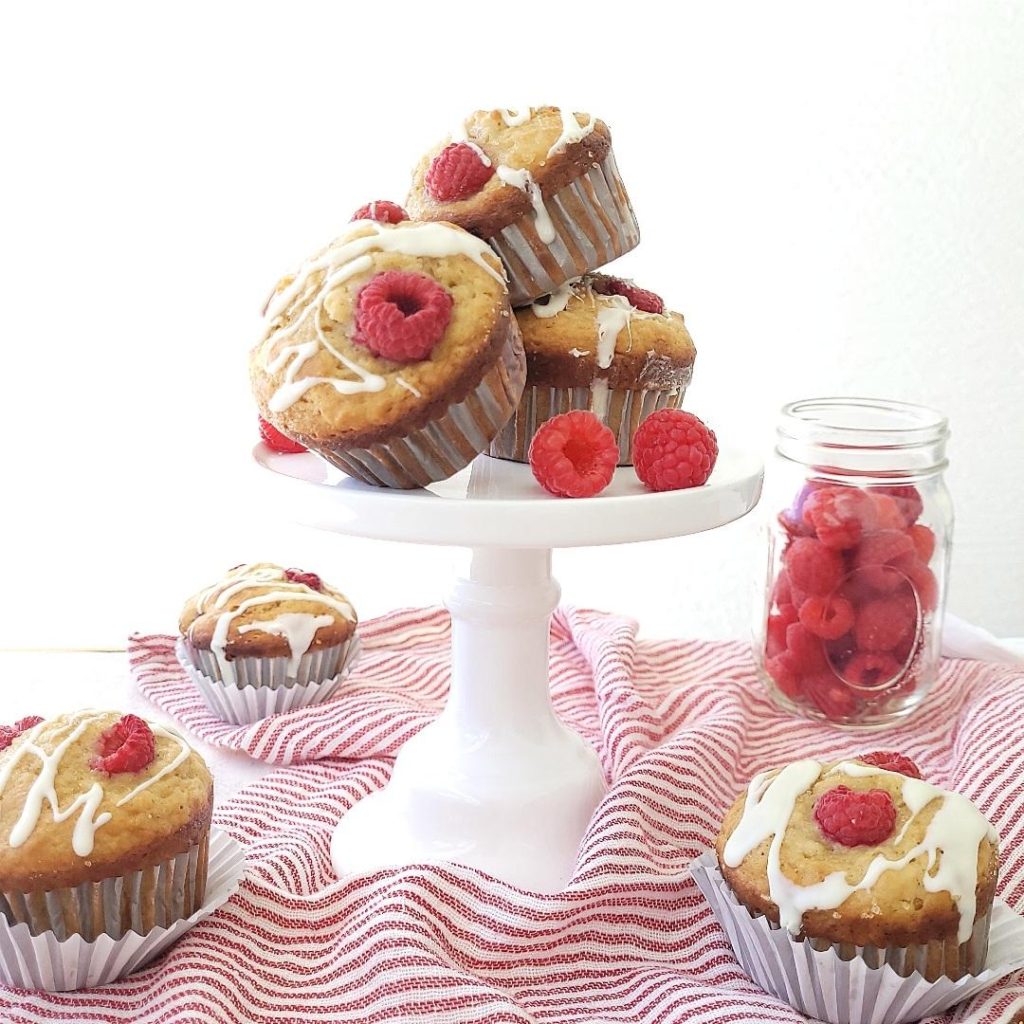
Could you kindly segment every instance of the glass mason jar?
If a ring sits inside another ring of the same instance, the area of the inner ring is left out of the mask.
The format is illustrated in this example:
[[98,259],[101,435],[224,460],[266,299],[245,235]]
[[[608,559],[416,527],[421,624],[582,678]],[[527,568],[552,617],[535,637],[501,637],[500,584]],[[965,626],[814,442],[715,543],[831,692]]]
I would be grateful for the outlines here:
[[798,401],[782,408],[775,455],[762,508],[768,509],[767,582],[757,600],[754,651],[760,676],[779,705],[804,716],[849,725],[876,726],[907,716],[924,700],[938,669],[953,523],[953,505],[943,479],[948,423],[942,414],[920,406],[884,400],[828,398]]

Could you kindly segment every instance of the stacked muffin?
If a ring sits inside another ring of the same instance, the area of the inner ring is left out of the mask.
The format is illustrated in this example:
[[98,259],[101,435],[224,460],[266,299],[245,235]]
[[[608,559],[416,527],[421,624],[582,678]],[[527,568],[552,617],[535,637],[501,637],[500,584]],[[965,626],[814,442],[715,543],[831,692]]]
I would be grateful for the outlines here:
[[619,442],[621,464],[632,462],[632,438],[644,418],[656,409],[680,406],[692,369],[695,351],[681,315],[665,311],[661,298],[624,280],[592,273],[639,244],[638,226],[615,162],[608,127],[593,116],[543,107],[475,112],[416,166],[406,211],[381,201],[361,209],[349,231],[280,283],[266,310],[266,334],[251,355],[251,375],[261,414],[275,429],[363,481],[391,487],[416,487],[453,475],[481,452],[525,462],[534,432],[548,418],[573,409],[590,409],[612,428]]

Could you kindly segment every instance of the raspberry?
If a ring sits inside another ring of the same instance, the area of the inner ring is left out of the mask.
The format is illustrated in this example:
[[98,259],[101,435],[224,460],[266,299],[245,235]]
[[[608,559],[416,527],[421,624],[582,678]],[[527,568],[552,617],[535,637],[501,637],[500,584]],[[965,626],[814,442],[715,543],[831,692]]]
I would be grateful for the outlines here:
[[893,834],[897,815],[895,804],[887,791],[880,789],[866,791],[853,790],[846,786],[841,785],[824,792],[815,803],[814,817],[826,837],[845,846],[880,845]]
[[615,434],[590,411],[577,410],[556,416],[544,423],[535,435],[529,449],[529,462],[535,478],[551,494],[564,497],[592,497],[605,489],[612,479],[618,460],[619,451]]
[[495,172],[493,164],[485,163],[476,148],[464,142],[450,144],[435,157],[425,175],[425,186],[430,195],[439,202],[449,202],[464,199],[479,192]]
[[280,453],[293,454],[305,452],[307,449],[299,443],[294,441],[279,431],[260,416],[259,421],[259,432],[265,444],[272,450]]
[[853,692],[829,669],[804,679],[803,684],[803,694],[829,719],[835,721],[844,721],[851,717],[857,708],[857,699]]
[[317,574],[292,568],[285,569],[285,576],[288,581],[295,583],[302,584],[316,591],[320,592],[323,588],[321,579]]
[[782,604],[777,613],[769,615],[766,627],[766,653],[770,658],[786,650],[786,632],[789,627],[798,621],[797,609],[791,604]]
[[832,592],[840,582],[844,568],[841,556],[814,538],[797,538],[792,542],[785,555],[785,562],[791,587],[803,591],[812,596],[826,595]]
[[801,689],[800,676],[792,654],[786,651],[766,661],[766,670],[782,693],[791,698],[798,697]]
[[895,530],[886,529],[874,532],[864,537],[854,555],[854,564],[859,570],[863,581],[880,592],[890,592],[898,588],[905,579],[904,574],[893,566],[905,557],[914,552],[914,544],[906,533]]
[[773,588],[772,595],[773,602],[780,608],[784,605],[793,604],[792,594],[788,576],[784,568],[777,575]]
[[889,529],[902,530],[906,527],[905,519],[895,499],[890,496],[882,494],[873,494],[872,498],[875,510],[878,529]]
[[142,771],[155,760],[155,739],[149,725],[135,715],[127,714],[101,735],[96,754],[90,765],[94,770],[114,774]]
[[914,524],[920,516],[923,510],[923,501],[917,488],[911,485],[900,485],[896,486],[884,486],[871,488],[874,494],[892,497],[902,516],[904,528]]
[[920,561],[926,565],[931,561],[935,549],[936,541],[934,532],[928,527],[921,524],[912,525],[908,532]]
[[921,773],[914,761],[902,754],[890,751],[877,751],[858,756],[857,760],[883,770],[895,772],[913,778],[922,779]]
[[718,456],[718,445],[715,433],[694,415],[680,410],[664,409],[654,413],[643,422],[634,437],[634,465],[638,478],[652,491],[661,491],[688,488],[704,484],[711,474]]
[[872,652],[892,651],[914,633],[917,623],[917,605],[907,588],[907,592],[867,601],[858,609],[854,631],[854,635],[858,648],[863,651]]
[[883,652],[866,652],[860,651],[855,653],[843,667],[843,677],[850,686],[862,691],[887,690],[897,679],[901,670],[901,665],[891,654]]
[[915,555],[898,559],[895,564],[895,568],[907,578],[916,593],[923,611],[928,612],[935,610],[938,600],[938,582],[936,577],[929,567],[919,560]]
[[0,751],[6,749],[22,734],[42,722],[42,718],[38,716],[28,716],[19,720],[12,726],[0,726]]
[[382,223],[395,224],[409,219],[405,210],[397,204],[386,200],[375,200],[361,207],[353,214],[351,220],[370,220]]
[[822,641],[799,623],[788,625],[786,632],[786,646],[793,659],[793,663],[798,672],[802,674],[811,674],[825,670],[828,664]]
[[855,616],[853,607],[849,601],[837,595],[808,597],[799,607],[799,619],[804,628],[817,637],[828,640],[837,640],[849,631],[854,624]]
[[451,294],[431,277],[406,271],[392,270],[378,273],[359,291],[356,307],[354,341],[363,345],[376,355],[397,362],[412,362],[426,359],[445,332],[450,320],[453,303]]
[[837,550],[846,550],[856,546],[863,533],[874,528],[876,520],[875,504],[870,497],[858,488],[846,487],[823,487],[809,494],[803,506],[802,519],[816,534],[819,540],[828,547]]
[[599,274],[591,277],[591,286],[596,293],[606,295],[619,295],[625,297],[632,306],[641,311],[661,315],[664,311],[664,303],[661,297],[649,290],[637,287],[632,282],[615,277]]

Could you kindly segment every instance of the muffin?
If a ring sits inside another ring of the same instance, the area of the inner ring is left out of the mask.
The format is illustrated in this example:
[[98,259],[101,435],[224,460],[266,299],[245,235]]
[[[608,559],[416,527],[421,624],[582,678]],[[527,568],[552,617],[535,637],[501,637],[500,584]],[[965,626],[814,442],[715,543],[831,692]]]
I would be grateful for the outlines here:
[[503,267],[485,243],[452,224],[403,222],[392,224],[360,220],[280,284],[267,305],[265,333],[249,359],[252,384],[263,418],[278,430],[356,478],[382,486],[412,488],[449,477],[484,450],[515,409],[526,375],[519,328],[511,313]]
[[213,802],[213,782],[204,761],[175,730],[130,715],[89,710],[48,720],[28,719],[0,731],[0,775],[0,912],[11,924],[26,923],[34,936],[51,932],[59,941],[77,933],[89,942],[104,934],[118,939],[131,930],[142,934],[192,916],[202,905],[206,892],[208,844]]
[[640,424],[655,410],[680,407],[691,378],[696,351],[681,314],[665,310],[660,297],[629,282],[599,274],[568,283],[550,296],[516,311],[526,351],[527,384],[516,411],[491,445],[490,455],[526,463],[534,432],[549,418],[576,409],[590,409],[610,427],[619,442],[619,466],[632,464],[632,441]]
[[639,242],[639,228],[615,163],[608,126],[594,117],[547,106],[514,112],[506,110],[476,111],[447,140],[434,148],[417,165],[406,206],[416,219],[450,221],[487,240],[505,263],[513,307],[525,304],[562,286],[566,281],[597,269],[634,248]]
[[255,687],[284,688],[331,679],[343,668],[356,631],[357,615],[347,598],[314,573],[282,568],[268,562],[234,566],[220,581],[189,598],[179,618],[182,651],[189,662],[210,679],[234,688]]
[[928,981],[981,973],[987,956],[990,915],[998,873],[997,834],[969,800],[911,776],[917,770],[905,757],[889,761],[908,775],[860,759],[828,764],[809,759],[757,775],[726,815],[715,846],[721,873],[733,894],[752,916],[765,916],[772,926],[786,929],[796,941],[808,940],[815,949],[833,949],[844,961],[862,957],[872,968],[887,962],[904,978],[917,971]]

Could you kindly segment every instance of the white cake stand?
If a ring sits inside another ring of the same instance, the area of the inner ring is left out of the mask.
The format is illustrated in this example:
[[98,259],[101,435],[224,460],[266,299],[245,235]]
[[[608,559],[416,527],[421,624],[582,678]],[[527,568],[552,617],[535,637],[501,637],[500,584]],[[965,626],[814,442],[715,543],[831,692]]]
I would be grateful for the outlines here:
[[454,862],[472,866],[518,886],[540,892],[558,892],[569,881],[582,836],[606,786],[596,753],[554,716],[550,700],[548,669],[549,621],[560,594],[551,574],[552,548],[605,545],[682,536],[715,528],[743,516],[758,502],[763,468],[756,458],[738,451],[722,450],[711,480],[702,488],[657,494],[646,492],[630,467],[618,470],[611,486],[596,499],[552,499],[535,483],[528,467],[482,456],[455,477],[426,489],[406,492],[380,489],[350,479],[312,455],[278,455],[259,445],[254,452],[258,465],[266,470],[261,498],[278,504],[283,515],[317,528],[368,538],[471,547],[469,575],[457,581],[447,604],[452,616],[452,674],[449,698],[443,713],[400,749],[389,785],[348,810],[333,836],[332,860],[339,875],[419,862]]

